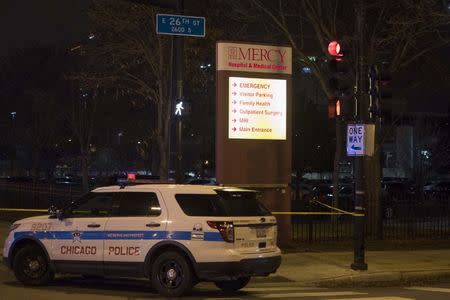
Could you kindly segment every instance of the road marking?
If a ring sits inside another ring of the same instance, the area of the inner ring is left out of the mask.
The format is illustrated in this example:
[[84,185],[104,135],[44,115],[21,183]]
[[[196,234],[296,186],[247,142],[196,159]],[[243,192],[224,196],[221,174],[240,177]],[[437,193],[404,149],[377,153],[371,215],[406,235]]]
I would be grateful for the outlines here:
[[413,290],[424,291],[433,292],[450,293],[450,288],[444,288],[426,287],[406,287],[405,289]]
[[258,292],[277,291],[303,291],[308,290],[312,291],[319,290],[325,290],[325,288],[307,287],[285,287],[279,286],[281,287],[251,287],[242,289],[242,291],[251,292]]
[[[411,298],[397,297],[392,297],[386,296],[388,297],[373,297],[355,298],[351,298],[351,300],[415,300],[415,298]],[[336,298],[334,299],[326,299],[329,300],[342,300],[342,298]]]
[[235,298],[237,297],[231,298],[227,298],[221,297],[219,298],[202,298],[205,300],[240,300],[243,298]]
[[369,293],[353,292],[350,291],[346,292],[310,292],[288,293],[284,293],[272,294],[262,295],[259,297],[264,298],[288,298],[307,297],[323,297],[338,296],[336,297],[343,296],[363,295],[367,295]]

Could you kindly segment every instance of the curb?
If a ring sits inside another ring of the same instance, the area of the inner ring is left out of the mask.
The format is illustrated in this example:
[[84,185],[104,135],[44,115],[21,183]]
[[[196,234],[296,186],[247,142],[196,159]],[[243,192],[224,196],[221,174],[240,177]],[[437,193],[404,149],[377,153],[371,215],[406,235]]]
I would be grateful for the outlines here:
[[320,281],[312,282],[310,283],[318,287],[325,287],[329,288],[342,287],[367,287],[390,286],[408,285],[424,283],[438,282],[446,279],[450,279],[450,269],[439,270],[413,271],[380,272],[365,274],[352,275],[325,279]]

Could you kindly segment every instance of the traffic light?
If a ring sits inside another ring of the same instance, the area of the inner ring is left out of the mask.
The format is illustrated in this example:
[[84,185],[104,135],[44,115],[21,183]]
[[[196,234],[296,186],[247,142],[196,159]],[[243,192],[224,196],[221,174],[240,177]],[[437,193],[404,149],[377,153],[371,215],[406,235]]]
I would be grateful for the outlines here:
[[191,108],[190,101],[186,100],[188,99],[182,98],[184,99],[177,99],[174,101],[173,110],[173,115],[176,119],[180,119],[191,113]]
[[392,77],[387,67],[384,63],[378,66],[374,65],[369,68],[369,74],[368,72],[369,82],[370,110],[372,116],[376,116],[380,114],[380,105],[382,101],[388,99],[392,98],[392,90],[391,85]]
[[328,99],[328,116],[330,119],[335,118],[341,116],[341,103],[340,99],[335,97],[332,97]]
[[355,79],[352,75],[352,71],[341,45],[336,41],[331,41],[328,46],[328,52],[330,56],[328,64],[328,69],[330,73],[329,88],[331,94],[328,105],[328,114],[329,118],[334,118],[339,116],[346,117],[352,116],[352,110],[353,104],[350,97],[353,95],[353,90]]

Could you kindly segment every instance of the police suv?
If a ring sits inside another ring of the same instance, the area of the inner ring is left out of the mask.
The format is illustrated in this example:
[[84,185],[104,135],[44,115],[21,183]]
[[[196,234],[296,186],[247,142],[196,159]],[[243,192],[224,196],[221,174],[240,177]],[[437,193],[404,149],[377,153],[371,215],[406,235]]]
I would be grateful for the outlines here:
[[141,185],[100,187],[60,210],[49,209],[50,216],[33,217],[17,221],[12,225],[3,250],[3,260],[14,272],[17,279],[27,285],[43,285],[53,278],[55,273],[68,273],[91,276],[149,277],[153,286],[162,296],[175,297],[187,293],[198,281],[211,281],[223,291],[233,291],[243,288],[249,281],[251,276],[266,276],[276,271],[281,262],[280,249],[276,246],[277,234],[276,218],[258,201],[259,195],[256,191],[228,187],[164,184],[145,184]]

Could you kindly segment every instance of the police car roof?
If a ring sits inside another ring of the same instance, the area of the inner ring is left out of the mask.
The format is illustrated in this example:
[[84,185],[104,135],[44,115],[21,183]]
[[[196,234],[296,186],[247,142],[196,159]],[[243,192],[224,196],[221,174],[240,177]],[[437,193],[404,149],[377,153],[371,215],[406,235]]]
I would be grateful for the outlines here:
[[252,190],[235,187],[220,186],[214,185],[199,185],[177,184],[141,184],[137,185],[130,185],[120,186],[118,185],[101,187],[94,189],[93,192],[102,192],[125,191],[140,191],[144,192],[154,190],[158,190],[162,192],[181,193],[214,193],[217,189],[218,191],[239,192],[248,192]]

